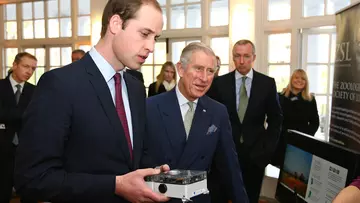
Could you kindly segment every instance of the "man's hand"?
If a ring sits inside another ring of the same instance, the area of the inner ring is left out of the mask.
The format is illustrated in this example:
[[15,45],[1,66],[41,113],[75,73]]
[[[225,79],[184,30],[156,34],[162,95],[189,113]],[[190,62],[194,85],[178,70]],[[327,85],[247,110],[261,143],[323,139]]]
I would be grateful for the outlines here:
[[150,187],[147,186],[144,180],[145,175],[146,176],[158,174],[161,172],[170,170],[168,165],[164,165],[157,169],[140,169],[121,176],[117,176],[116,179],[115,193],[120,196],[124,197],[127,200],[133,203],[154,202],[165,202],[170,200],[166,197],[164,195],[153,192]]

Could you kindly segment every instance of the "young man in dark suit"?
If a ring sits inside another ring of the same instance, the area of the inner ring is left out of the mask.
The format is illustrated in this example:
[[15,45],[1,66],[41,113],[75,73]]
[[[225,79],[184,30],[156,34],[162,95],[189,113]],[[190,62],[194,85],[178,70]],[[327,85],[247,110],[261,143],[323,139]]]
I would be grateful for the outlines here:
[[[33,74],[37,65],[37,61],[36,57],[26,52],[22,52],[17,54],[14,60],[13,65],[9,74],[5,79],[0,80],[0,161],[1,165],[0,170],[0,202],[8,203],[11,200],[13,184],[14,162],[16,148],[19,142],[19,133],[22,127],[21,118],[31,99],[35,88],[35,86],[27,82]],[[23,200],[21,202],[29,202]]]
[[[124,67],[139,69],[149,54],[153,52],[155,42],[162,30],[163,22],[161,8],[156,0],[109,0],[103,12],[101,38],[97,44],[82,58],[78,61],[61,68],[47,72],[42,76],[24,118],[24,127],[21,134],[22,138],[17,151],[15,175],[15,187],[22,195],[39,201],[64,202],[68,203],[87,202],[125,203],[130,202],[161,202],[169,200],[164,196],[153,192],[144,181],[145,176],[160,173],[160,169],[138,169],[143,149],[143,140],[145,132],[145,89],[142,83],[124,71]],[[161,170],[169,170],[165,165]]]
[[[228,111],[233,132],[233,137],[237,150],[242,169],[245,186],[251,203],[258,203],[265,167],[269,164],[276,147],[280,135],[282,119],[282,114],[279,102],[274,79],[253,70],[253,65],[256,57],[254,44],[248,40],[241,40],[235,43],[232,53],[236,70],[215,79],[208,95],[226,106]],[[218,193],[215,193],[214,203],[227,202],[221,187],[217,187]],[[266,121],[267,127],[264,126]],[[216,175],[216,170],[213,171]]]
[[[180,78],[177,86],[168,92],[151,97],[147,99],[147,135],[145,145],[145,155],[143,160],[143,164],[150,164],[151,167],[167,163],[172,169],[179,169],[209,171],[212,162],[216,162],[219,167],[220,174],[224,184],[229,190],[232,195],[231,199],[233,203],[248,203],[248,198],[243,183],[240,166],[238,161],[234,143],[232,139],[229,120],[225,106],[211,99],[205,95],[211,84],[215,75],[216,69],[216,60],[214,52],[208,47],[201,43],[195,42],[186,46],[182,52],[180,60],[177,64],[177,68]],[[192,199],[194,203],[210,203],[210,195],[201,195]],[[178,199],[172,199],[171,202],[182,202]]]

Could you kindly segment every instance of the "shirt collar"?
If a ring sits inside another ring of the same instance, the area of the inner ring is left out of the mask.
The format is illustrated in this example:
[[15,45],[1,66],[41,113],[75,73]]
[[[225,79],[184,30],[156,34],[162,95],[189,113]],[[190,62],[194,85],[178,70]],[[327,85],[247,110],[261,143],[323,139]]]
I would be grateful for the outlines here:
[[[190,101],[180,92],[179,87],[179,83],[178,83],[175,88],[177,98],[178,98],[179,105],[182,106],[185,104],[186,104]],[[192,102],[196,103],[194,104],[197,105],[198,99],[197,99]]]
[[[235,79],[237,80],[243,77],[245,76],[241,74],[236,70],[235,71]],[[251,67],[250,71],[246,74],[246,77],[252,79],[253,77],[253,70]]]
[[[109,82],[114,76],[116,72],[114,69],[105,59],[95,48],[96,47],[92,47],[89,53],[91,57],[100,71],[104,78],[106,82]],[[119,72],[122,76],[125,68],[121,71],[119,71]]]
[[12,73],[9,77],[10,82],[12,87],[15,88],[16,88],[16,85],[19,84],[21,85],[21,89],[22,87],[23,89],[25,82],[17,83],[19,82],[15,81],[14,77],[13,79],[13,75]]

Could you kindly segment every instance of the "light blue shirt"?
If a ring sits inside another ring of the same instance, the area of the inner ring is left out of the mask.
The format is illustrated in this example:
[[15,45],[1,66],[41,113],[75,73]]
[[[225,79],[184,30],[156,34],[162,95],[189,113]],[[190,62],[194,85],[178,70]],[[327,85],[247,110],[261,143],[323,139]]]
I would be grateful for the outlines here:
[[[101,73],[107,84],[109,88],[112,98],[115,107],[116,104],[115,101],[115,83],[114,78],[113,78],[116,72],[110,64],[106,61],[104,57],[100,55],[95,48],[96,47],[92,47],[92,48],[89,52],[90,55],[93,60]],[[122,94],[123,101],[126,114],[127,122],[128,124],[130,137],[132,145],[133,147],[133,133],[132,122],[131,111],[129,101],[128,93],[126,84],[124,80],[123,75],[125,68],[123,70],[119,72],[121,76]]]
[[[235,75],[236,89],[236,106],[237,110],[238,110],[240,98],[240,89],[242,85],[242,77],[245,77],[242,75],[237,71],[235,71]],[[246,91],[248,98],[250,98],[251,84],[252,84],[253,76],[253,70],[251,67],[251,69],[246,75],[245,85]]]

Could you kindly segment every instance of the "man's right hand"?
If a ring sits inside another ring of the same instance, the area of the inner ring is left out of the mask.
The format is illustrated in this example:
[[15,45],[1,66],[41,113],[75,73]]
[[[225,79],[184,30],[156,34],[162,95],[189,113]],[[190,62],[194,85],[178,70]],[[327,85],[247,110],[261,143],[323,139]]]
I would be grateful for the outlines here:
[[124,197],[127,200],[133,203],[154,202],[165,202],[170,200],[166,197],[164,195],[153,192],[151,188],[147,186],[144,180],[145,175],[146,176],[158,174],[162,171],[159,169],[153,169],[150,168],[146,169],[140,169],[126,174],[121,176],[116,176],[116,180],[115,193],[120,196]]

